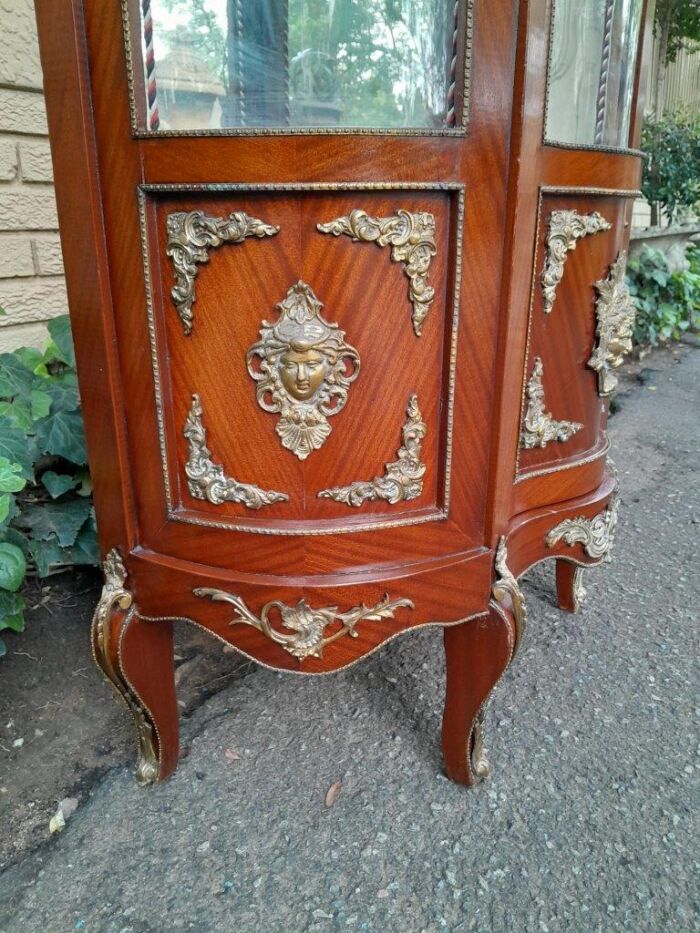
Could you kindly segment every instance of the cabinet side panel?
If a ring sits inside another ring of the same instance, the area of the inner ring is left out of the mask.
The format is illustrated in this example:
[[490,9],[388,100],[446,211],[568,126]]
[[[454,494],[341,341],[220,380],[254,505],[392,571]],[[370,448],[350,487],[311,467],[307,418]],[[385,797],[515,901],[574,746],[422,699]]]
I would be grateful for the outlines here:
[[36,9],[63,255],[80,388],[101,544],[104,552],[118,543],[129,549],[136,537],[123,423],[122,393],[118,370],[95,143],[81,4],[70,0],[37,0]]

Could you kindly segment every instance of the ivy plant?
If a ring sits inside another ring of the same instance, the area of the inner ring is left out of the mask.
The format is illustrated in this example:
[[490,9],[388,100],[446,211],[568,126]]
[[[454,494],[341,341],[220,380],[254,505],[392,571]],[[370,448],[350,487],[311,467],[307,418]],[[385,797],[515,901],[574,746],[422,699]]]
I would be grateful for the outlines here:
[[[68,317],[52,319],[48,326],[51,340],[44,352],[31,348],[22,348],[10,353],[0,354],[0,630],[23,631],[25,603],[20,591],[27,575],[43,577],[75,565],[96,564],[98,560],[96,532],[72,342]],[[0,638],[0,657],[5,653],[5,646]]]
[[667,341],[679,339],[684,332],[690,330],[697,331],[700,326],[700,247],[690,247],[686,253],[687,269],[673,271],[669,266],[666,255],[660,250],[645,246],[638,256],[631,258],[628,264],[627,282],[637,309],[634,336],[636,345],[656,346]]

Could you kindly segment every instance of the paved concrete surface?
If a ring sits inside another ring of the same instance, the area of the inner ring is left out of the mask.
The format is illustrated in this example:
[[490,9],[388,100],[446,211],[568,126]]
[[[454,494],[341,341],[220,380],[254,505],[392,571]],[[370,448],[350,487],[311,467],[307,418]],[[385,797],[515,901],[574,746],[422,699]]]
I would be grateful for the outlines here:
[[[580,616],[563,615],[552,605],[553,571],[547,563],[533,571],[525,584],[531,622],[524,650],[497,690],[488,715],[488,744],[495,775],[475,792],[453,785],[442,776],[439,737],[443,679],[440,632],[433,629],[399,639],[356,668],[338,675],[309,680],[260,670],[206,702],[184,726],[190,753],[171,782],[143,792],[124,768],[112,771],[71,819],[64,834],[7,871],[0,881],[0,930],[156,933],[175,930],[293,933],[300,931],[369,931],[373,933],[459,931],[698,931],[698,698],[697,621],[698,591],[700,352],[688,351],[682,362],[641,374],[644,382],[624,397],[611,427],[622,484],[623,509],[613,565],[588,573],[589,600]],[[323,804],[328,788],[338,780],[343,787],[333,806]]]

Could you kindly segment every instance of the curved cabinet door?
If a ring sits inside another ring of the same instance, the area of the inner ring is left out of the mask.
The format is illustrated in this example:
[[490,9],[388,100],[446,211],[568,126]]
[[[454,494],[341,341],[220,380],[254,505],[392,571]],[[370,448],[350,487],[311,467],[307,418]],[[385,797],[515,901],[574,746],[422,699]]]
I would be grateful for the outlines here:
[[304,185],[293,188],[237,185],[192,189],[145,185],[140,191],[149,298],[149,326],[155,354],[153,376],[158,388],[164,490],[171,515],[180,521],[260,533],[315,534],[442,519],[450,508],[458,282],[453,257],[464,220],[464,189],[459,183],[442,188],[426,185]]
[[625,198],[619,192],[571,188],[540,192],[538,233],[528,330],[528,347],[525,366],[518,457],[517,482],[562,471],[604,457],[608,446],[606,434],[607,410],[599,390],[599,377],[590,364],[598,343],[596,307],[600,297],[596,284],[605,279],[623,250],[634,193]]

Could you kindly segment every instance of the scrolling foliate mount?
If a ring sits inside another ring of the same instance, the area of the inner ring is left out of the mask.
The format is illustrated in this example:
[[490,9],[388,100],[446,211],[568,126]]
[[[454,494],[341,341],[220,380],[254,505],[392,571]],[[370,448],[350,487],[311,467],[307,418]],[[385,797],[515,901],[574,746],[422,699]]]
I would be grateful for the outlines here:
[[546,243],[546,255],[542,281],[545,314],[551,312],[555,301],[557,288],[564,274],[564,268],[568,253],[576,248],[578,240],[586,236],[612,229],[612,224],[599,213],[581,214],[575,210],[556,210],[551,213]]
[[545,409],[543,380],[543,364],[540,357],[536,357],[532,374],[528,382],[526,392],[528,403],[521,430],[520,445],[522,449],[531,449],[537,447],[545,448],[551,441],[566,442],[584,426],[580,423],[568,421],[558,421]]
[[277,322],[263,321],[260,331],[261,339],[250,347],[247,353],[247,368],[256,385],[257,402],[264,411],[281,415],[275,429],[283,445],[303,461],[312,451],[321,447],[332,430],[327,419],[339,413],[347,402],[348,388],[360,373],[360,358],[356,349],[345,342],[345,333],[336,324],[327,322],[320,313],[323,306],[308,284],[300,281],[289,289],[285,299],[277,305],[279,316]]
[[429,285],[428,274],[431,260],[437,253],[435,216],[428,212],[413,213],[399,208],[397,215],[382,218],[369,216],[363,209],[353,209],[349,215],[339,217],[327,223],[317,224],[319,232],[336,236],[347,235],[355,242],[373,242],[382,247],[391,245],[391,260],[404,263],[404,270],[409,280],[409,295],[413,308],[413,325],[416,335],[420,336],[424,322],[434,298],[434,288]]
[[219,505],[227,501],[241,503],[252,510],[275,503],[289,500],[289,495],[270,490],[264,490],[252,484],[247,484],[226,476],[222,466],[212,462],[211,453],[206,443],[206,433],[202,420],[202,408],[199,396],[195,393],[192,397],[192,404],[184,426],[183,433],[188,443],[189,455],[185,465],[185,472],[188,478],[188,489],[192,497]]
[[623,251],[612,266],[608,277],[595,283],[598,298],[596,302],[596,313],[597,321],[596,334],[597,342],[588,364],[598,374],[598,393],[602,398],[611,395],[618,383],[617,376],[611,371],[621,365],[625,355],[632,350],[632,335],[636,309],[625,280],[627,254]]
[[356,481],[347,486],[325,489],[318,493],[319,498],[332,499],[357,508],[367,501],[383,500],[393,505],[403,501],[418,498],[423,491],[423,477],[426,471],[426,466],[421,460],[421,444],[427,432],[418,404],[417,394],[409,398],[407,409],[407,418],[402,429],[403,437],[403,445],[398,451],[397,460],[386,464],[384,476],[375,477],[372,481]]
[[[244,600],[234,594],[211,588],[194,588],[194,596],[229,603],[235,608],[236,614],[228,625],[244,624],[255,628],[295,657],[301,662],[308,657],[322,658],[324,648],[346,634],[352,637],[357,637],[356,625],[361,621],[378,621],[393,618],[396,610],[401,608],[414,609],[414,603],[408,599],[390,600],[388,594],[376,605],[369,608],[363,604],[346,612],[338,612],[337,607],[312,608],[304,598],[293,607],[279,601],[271,601],[264,605],[259,616],[249,609]],[[285,631],[281,631],[271,623],[270,614],[274,612],[278,613]],[[340,628],[329,636],[325,634],[328,627],[336,622],[340,623]]]
[[502,606],[508,597],[511,605],[516,627],[516,642],[513,653],[513,657],[520,645],[527,626],[527,611],[523,594],[515,577],[508,566],[508,556],[506,539],[504,535],[500,538],[496,553],[495,564],[496,579],[492,586],[492,596]]
[[546,545],[553,548],[561,539],[568,546],[581,544],[587,555],[597,561],[610,562],[612,549],[617,525],[619,508],[619,496],[614,493],[607,507],[603,512],[591,519],[581,516],[571,519],[567,519],[558,524],[547,534]]
[[132,611],[133,596],[126,586],[127,571],[118,550],[114,547],[107,555],[103,563],[104,585],[93,618],[93,641],[95,661],[123,699],[132,715],[138,734],[139,753],[136,770],[136,781],[144,786],[157,780],[159,768],[156,752],[153,727],[133,690],[112,661],[114,650],[111,644],[111,619],[115,610]]
[[213,217],[200,210],[187,212],[174,212],[167,216],[167,254],[173,261],[175,284],[171,291],[171,296],[183,325],[185,335],[191,334],[193,323],[193,304],[195,300],[195,282],[199,264],[209,262],[209,248],[220,246],[225,243],[241,244],[248,237],[261,238],[278,234],[279,227],[268,224],[241,211],[232,212],[228,217]]

